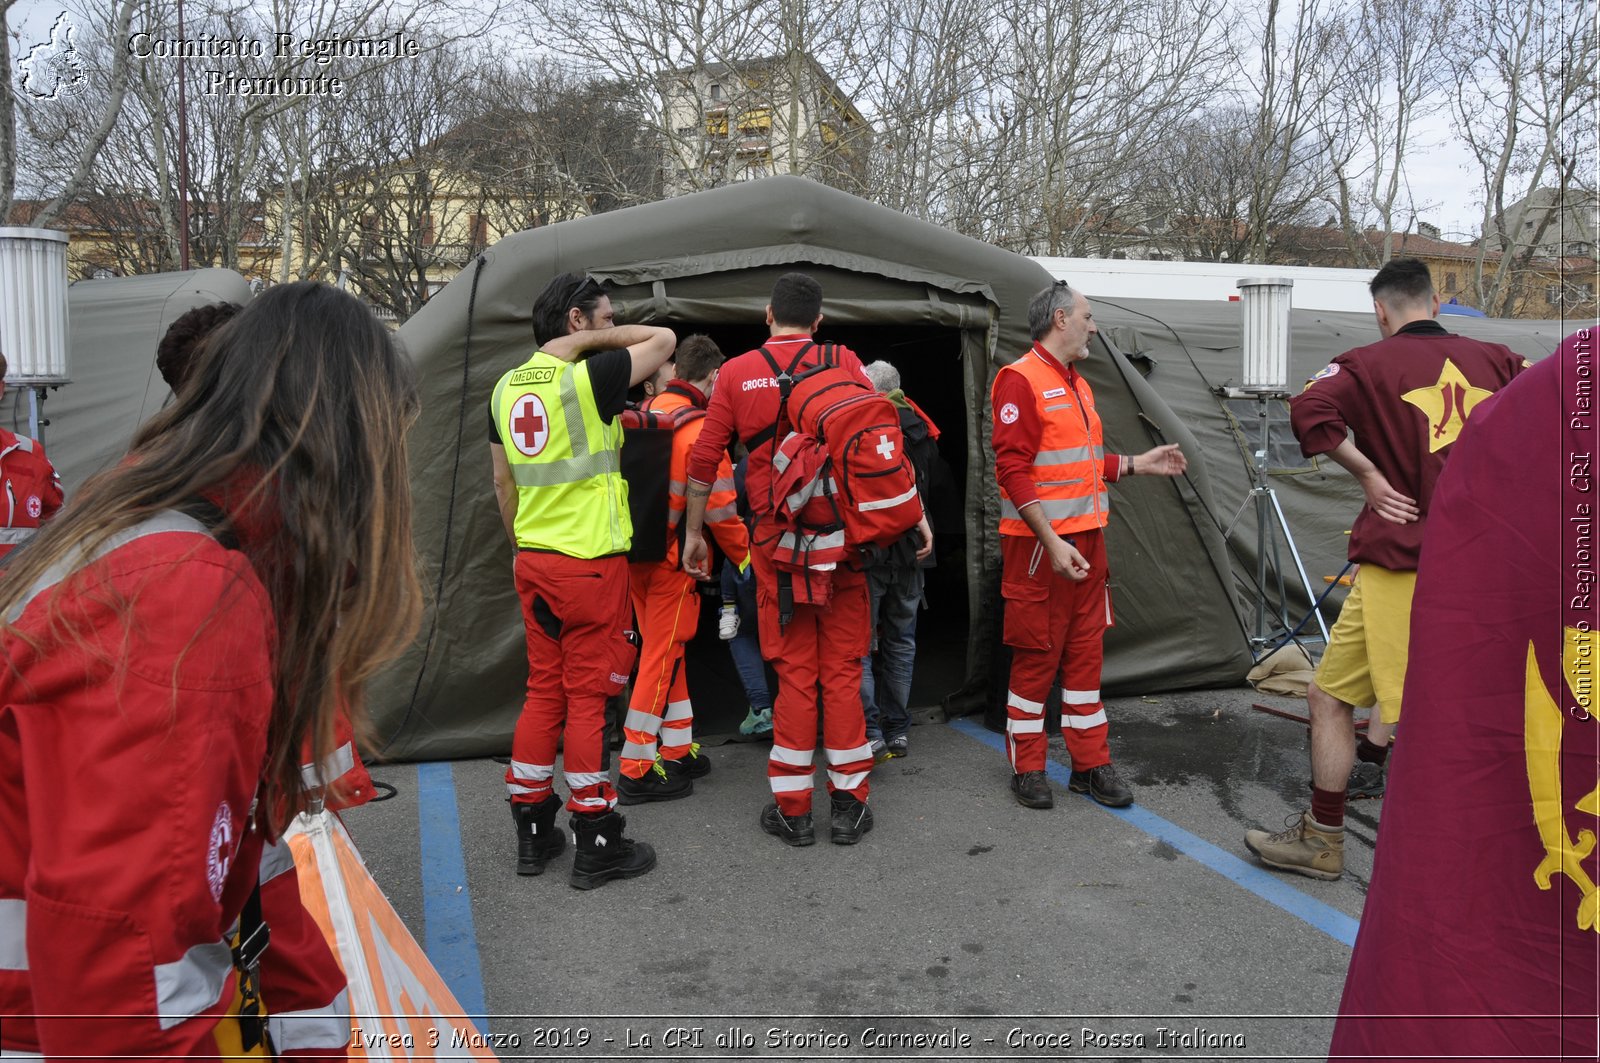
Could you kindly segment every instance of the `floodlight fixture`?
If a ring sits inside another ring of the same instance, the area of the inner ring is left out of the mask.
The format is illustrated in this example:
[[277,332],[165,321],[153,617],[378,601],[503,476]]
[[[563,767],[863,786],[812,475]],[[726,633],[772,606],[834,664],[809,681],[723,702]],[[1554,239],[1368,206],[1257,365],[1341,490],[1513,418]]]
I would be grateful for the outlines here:
[[1290,320],[1293,281],[1282,278],[1245,278],[1236,282],[1241,294],[1243,374],[1241,390],[1251,394],[1286,395],[1289,389]]

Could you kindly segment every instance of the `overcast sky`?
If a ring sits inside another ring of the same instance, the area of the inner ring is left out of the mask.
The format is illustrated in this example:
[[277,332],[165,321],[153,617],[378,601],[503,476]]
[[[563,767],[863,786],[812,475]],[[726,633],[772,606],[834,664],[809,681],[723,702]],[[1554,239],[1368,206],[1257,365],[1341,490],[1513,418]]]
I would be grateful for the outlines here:
[[[1470,154],[1450,133],[1449,113],[1440,111],[1422,124],[1406,166],[1413,200],[1421,206],[1420,220],[1437,225],[1446,239],[1465,240],[1475,236],[1481,222],[1481,204],[1471,172],[1473,166]],[[7,15],[14,38],[14,56],[20,59],[33,44],[48,40],[50,29],[63,10],[59,0],[21,0]]]

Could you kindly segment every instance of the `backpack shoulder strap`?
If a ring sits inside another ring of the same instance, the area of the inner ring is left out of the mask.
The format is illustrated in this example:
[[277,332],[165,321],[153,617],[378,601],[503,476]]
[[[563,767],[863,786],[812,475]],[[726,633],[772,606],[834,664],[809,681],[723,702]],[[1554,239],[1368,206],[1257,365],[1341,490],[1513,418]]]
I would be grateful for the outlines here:
[[816,346],[813,341],[808,341],[798,349],[786,372],[792,377],[805,357]]
[[789,385],[793,380],[795,372],[807,353],[816,345],[809,341],[800,347],[787,369],[780,369],[776,357],[763,345],[758,349],[772,370],[775,378],[779,383],[780,393],[779,417],[772,425],[765,427],[744,442],[748,450],[753,451],[774,439],[778,430],[778,421],[782,421],[789,394]]

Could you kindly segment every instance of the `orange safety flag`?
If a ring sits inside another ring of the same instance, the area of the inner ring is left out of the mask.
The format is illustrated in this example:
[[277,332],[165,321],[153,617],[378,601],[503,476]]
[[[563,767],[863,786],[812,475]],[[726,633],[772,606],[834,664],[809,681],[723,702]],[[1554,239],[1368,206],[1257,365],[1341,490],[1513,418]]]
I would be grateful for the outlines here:
[[284,834],[292,849],[304,906],[326,937],[348,980],[352,1031],[349,1058],[370,1060],[497,1059],[477,1030],[367,870],[341,822],[326,810],[315,815],[301,814]]
[[1475,409],[1438,480],[1424,534],[1412,613],[1404,714],[1390,768],[1372,876],[1331,1045],[1332,1060],[1462,1059],[1596,1059],[1600,1006],[1600,859],[1595,842],[1600,810],[1600,705],[1596,701],[1600,650],[1600,598],[1597,594],[1596,526],[1600,511],[1593,466],[1600,439],[1593,394],[1597,352],[1586,329]]

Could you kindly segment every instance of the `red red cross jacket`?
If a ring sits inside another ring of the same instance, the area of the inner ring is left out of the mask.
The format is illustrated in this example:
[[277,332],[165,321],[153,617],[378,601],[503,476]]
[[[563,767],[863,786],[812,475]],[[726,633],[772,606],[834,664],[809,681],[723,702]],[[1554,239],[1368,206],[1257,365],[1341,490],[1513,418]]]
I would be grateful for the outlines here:
[[[299,899],[292,863],[273,856],[252,816],[272,702],[273,615],[266,592],[243,553],[224,548],[192,519],[168,511],[123,534],[76,572],[37,588],[0,636],[10,667],[0,672],[0,1048],[88,1058],[215,1056],[229,1050],[237,982],[228,944],[258,877],[272,938],[261,968],[262,994],[278,1017],[272,1027],[280,1054],[343,1057],[349,1031],[343,975]],[[51,625],[52,614],[66,619],[74,634],[64,638]]]
[[43,446],[34,439],[0,428],[0,559],[32,536],[35,530],[62,506],[64,495],[58,474],[46,457]]
[[[719,457],[725,454],[734,437],[747,442],[774,427],[780,404],[778,385],[767,360],[756,349],[732,358],[722,366],[700,434],[690,454],[687,472],[689,479],[706,486],[716,481]],[[766,517],[771,493],[773,441],[751,449],[746,476],[746,495],[754,515]],[[806,335],[782,335],[769,338],[764,345],[780,366],[786,367],[804,345],[814,344],[797,371],[813,368],[820,363],[823,348]],[[859,376],[863,384],[871,386],[854,351],[838,344],[833,348],[837,365]]]

